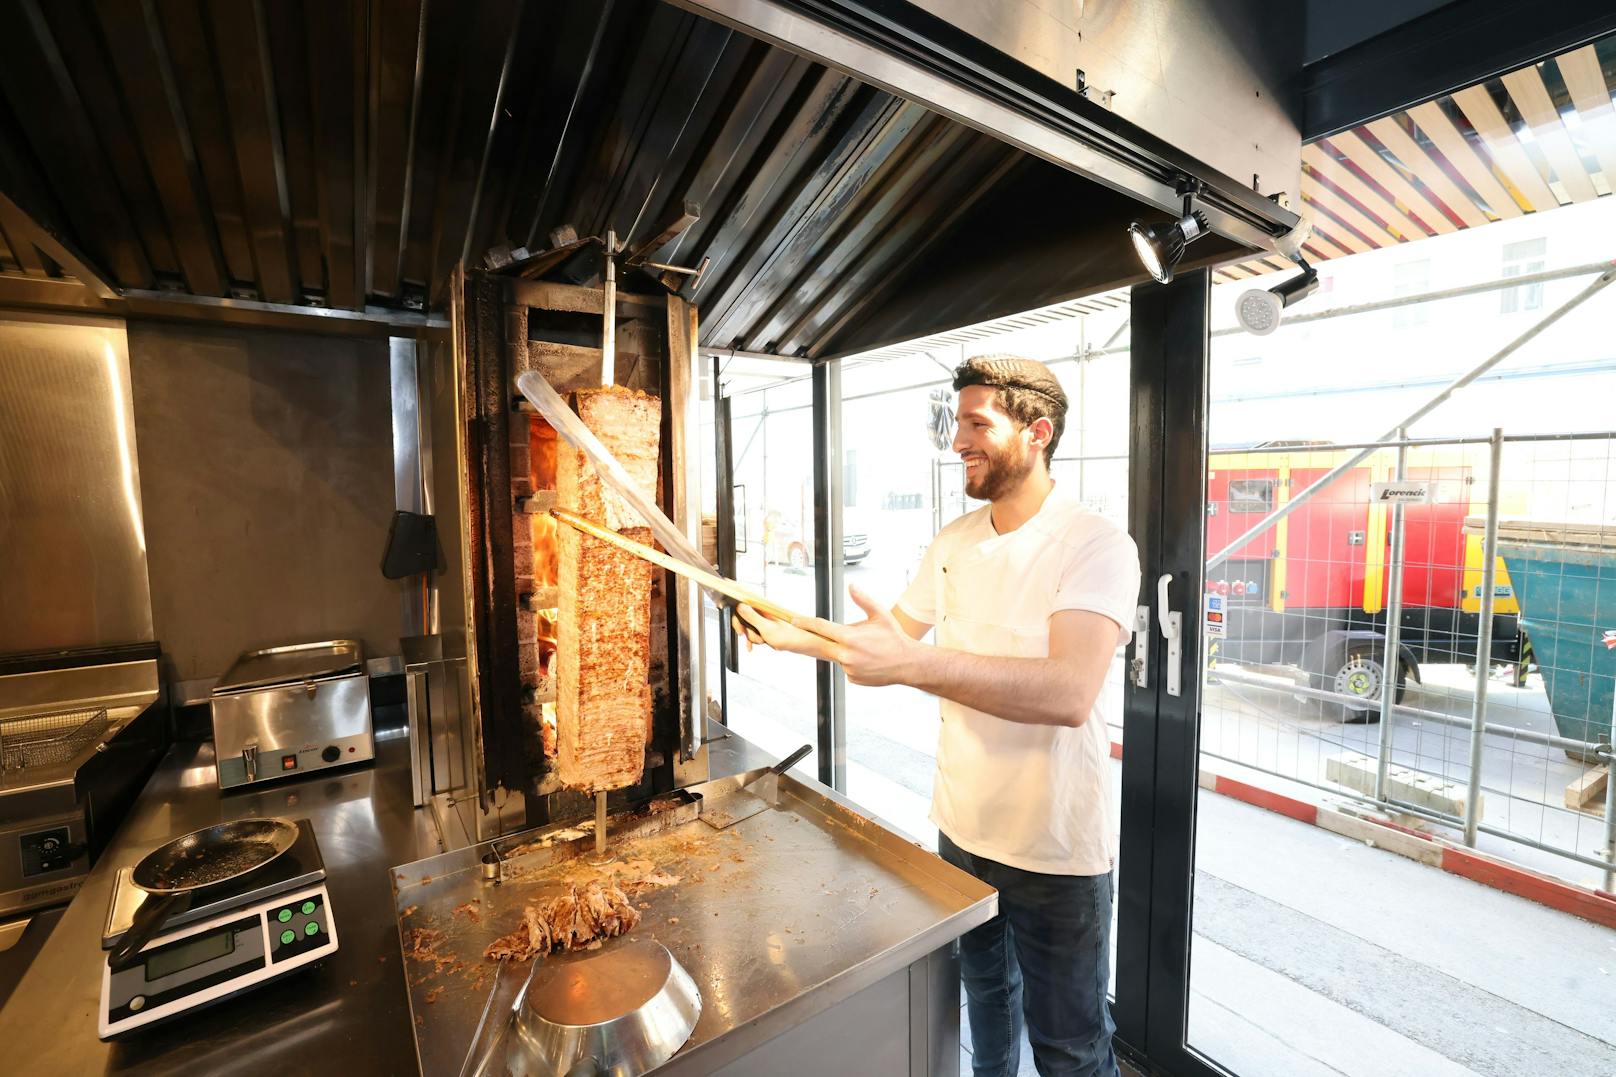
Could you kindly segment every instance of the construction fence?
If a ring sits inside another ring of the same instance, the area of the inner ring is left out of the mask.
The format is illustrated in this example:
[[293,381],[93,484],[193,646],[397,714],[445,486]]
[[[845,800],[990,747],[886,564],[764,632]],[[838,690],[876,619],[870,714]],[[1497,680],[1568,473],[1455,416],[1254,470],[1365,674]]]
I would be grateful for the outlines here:
[[1616,790],[1608,779],[1616,718],[1616,433],[1514,436],[1497,430],[1491,437],[1396,440],[1365,446],[1276,445],[1211,453],[1208,474],[1202,754],[1461,831],[1468,845],[1491,838],[1514,843],[1514,857],[1571,880],[1611,890]]

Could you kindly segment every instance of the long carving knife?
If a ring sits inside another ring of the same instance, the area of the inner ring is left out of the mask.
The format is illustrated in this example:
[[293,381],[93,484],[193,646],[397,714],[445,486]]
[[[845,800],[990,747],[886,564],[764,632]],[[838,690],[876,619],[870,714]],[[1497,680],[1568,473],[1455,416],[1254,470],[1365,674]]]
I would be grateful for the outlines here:
[[610,529],[563,510],[552,510],[552,515],[566,524],[694,581],[711,592],[720,609],[740,601],[793,626],[812,632],[811,619],[780,606],[723,576],[644,493],[629,474],[538,371],[526,371],[515,378],[516,386],[558,434],[590,459],[605,483],[645,520],[667,554],[627,538]]
[[565,509],[551,509],[551,515],[568,526],[691,580],[720,597],[747,604],[769,616],[803,630],[825,638],[815,627],[815,620],[780,605],[732,580],[640,543]]
[[516,387],[558,434],[590,460],[605,483],[643,518],[663,547],[685,562],[717,578],[718,570],[704,558],[699,550],[638,486],[624,468],[540,373],[529,370],[515,378]]

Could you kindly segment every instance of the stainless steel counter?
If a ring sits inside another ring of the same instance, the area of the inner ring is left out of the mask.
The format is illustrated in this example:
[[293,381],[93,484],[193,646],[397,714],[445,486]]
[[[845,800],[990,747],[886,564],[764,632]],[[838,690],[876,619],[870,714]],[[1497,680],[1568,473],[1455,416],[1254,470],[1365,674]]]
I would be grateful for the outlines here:
[[[374,765],[221,796],[214,779],[211,744],[179,744],[170,750],[116,837],[0,1013],[1,1070],[51,1075],[120,1072],[208,1074],[392,1074],[416,1071],[410,1012],[396,931],[389,866],[438,852],[436,838],[411,804],[408,741],[379,737]],[[327,882],[342,948],[319,966],[111,1044],[96,1039],[102,954],[100,937],[115,873],[173,836],[228,819],[286,814],[312,821],[328,872]]]
[[[166,756],[122,829],[0,1013],[0,1071],[18,1062],[28,1074],[144,1073],[229,1074],[404,1074],[418,1071],[415,1039],[472,1001],[456,992],[428,1005],[432,982],[416,985],[416,1025],[401,958],[392,867],[440,853],[427,813],[412,810],[407,739],[379,734],[374,765],[221,796],[214,783],[211,745],[177,744]],[[669,914],[686,903],[667,891],[648,895],[645,929],[671,943],[687,966],[702,973],[712,1016],[668,1071],[751,1072],[745,1050],[768,1037],[808,1072],[842,1048],[861,1060],[845,1073],[882,1071],[867,1044],[885,1042],[901,1068],[912,1043],[925,1038],[923,1011],[957,992],[957,971],[940,945],[991,912],[991,900],[942,864],[866,820],[835,794],[787,780],[790,808],[719,833],[696,821],[667,840],[701,844],[667,863],[703,880],[678,928]],[[102,925],[116,873],[174,835],[228,819],[285,814],[311,820],[320,841],[342,948],[321,966],[111,1044],[97,1040]],[[709,750],[714,777],[773,761],[714,725]],[[442,1051],[458,1060],[462,1034],[451,1019]],[[957,1056],[957,1039],[929,1048],[934,1056]],[[867,1029],[848,1031],[848,1014],[862,1014]],[[720,976],[724,960],[747,974]],[[513,902],[526,886],[501,887]],[[761,990],[732,993],[744,981]]]
[[[395,868],[393,879],[423,1073],[454,1073],[465,1054],[493,977],[483,948],[520,922],[523,907],[596,878],[621,879],[642,915],[631,937],[652,938],[666,946],[694,979],[704,1000],[699,1023],[685,1048],[657,1072],[673,1074],[824,1072],[946,1073],[959,1065],[957,969],[947,956],[953,939],[994,915],[996,891],[866,816],[854,804],[816,784],[754,770],[692,786],[688,804],[646,816],[613,817],[610,845],[617,861],[597,868],[586,859],[593,839],[574,828],[550,828],[446,853]],[[720,831],[703,817],[721,813],[747,779],[771,807]],[[832,1041],[778,1048],[769,1044],[821,1017],[821,1033]],[[496,843],[507,865],[505,882],[486,880],[481,861]],[[893,1018],[868,1028],[870,1011],[884,1004]],[[850,1070],[828,1061],[848,1049]],[[505,993],[514,995],[520,976],[511,978]]]

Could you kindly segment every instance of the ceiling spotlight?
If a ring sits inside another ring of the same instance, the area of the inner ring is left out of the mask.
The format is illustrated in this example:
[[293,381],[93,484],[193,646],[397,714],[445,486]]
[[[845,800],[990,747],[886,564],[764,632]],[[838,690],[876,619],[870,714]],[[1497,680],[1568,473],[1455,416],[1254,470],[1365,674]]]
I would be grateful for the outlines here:
[[1283,309],[1317,291],[1319,286],[1318,272],[1299,259],[1298,264],[1303,272],[1270,289],[1251,289],[1243,293],[1236,302],[1236,316],[1239,323],[1246,331],[1255,335],[1266,335],[1273,332],[1280,324]]
[[1134,220],[1127,229],[1140,261],[1157,282],[1165,284],[1172,280],[1174,266],[1182,259],[1185,247],[1208,231],[1208,222],[1204,214],[1191,208],[1193,187],[1188,190],[1181,188],[1184,198],[1182,214],[1179,219],[1169,223],[1146,225]]

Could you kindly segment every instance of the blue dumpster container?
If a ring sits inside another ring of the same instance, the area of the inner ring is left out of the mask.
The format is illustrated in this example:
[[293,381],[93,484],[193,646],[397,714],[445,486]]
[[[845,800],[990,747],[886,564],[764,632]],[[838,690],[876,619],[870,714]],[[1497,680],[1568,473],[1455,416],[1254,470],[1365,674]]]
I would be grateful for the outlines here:
[[1603,644],[1604,631],[1616,628],[1616,526],[1501,520],[1499,528],[1499,552],[1505,562],[1521,611],[1521,625],[1531,641],[1560,736],[1591,742],[1610,741],[1613,699],[1616,694],[1616,653]]

